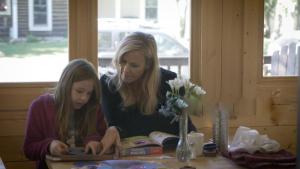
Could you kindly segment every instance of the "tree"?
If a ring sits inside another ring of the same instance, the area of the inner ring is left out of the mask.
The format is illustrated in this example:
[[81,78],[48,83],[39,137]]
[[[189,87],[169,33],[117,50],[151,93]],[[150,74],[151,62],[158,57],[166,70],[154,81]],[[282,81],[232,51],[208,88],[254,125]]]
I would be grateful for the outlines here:
[[266,38],[270,38],[271,34],[271,33],[273,30],[274,24],[273,19],[275,15],[275,11],[277,3],[277,0],[265,0],[264,7],[264,37]]
[[296,0],[296,4],[294,13],[295,17],[294,15],[295,19],[295,28],[296,30],[300,30],[300,0]]

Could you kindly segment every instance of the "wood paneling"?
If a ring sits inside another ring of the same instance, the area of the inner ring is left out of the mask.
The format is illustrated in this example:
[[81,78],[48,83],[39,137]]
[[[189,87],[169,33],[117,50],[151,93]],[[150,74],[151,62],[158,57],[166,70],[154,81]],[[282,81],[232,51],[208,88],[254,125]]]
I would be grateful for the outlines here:
[[2,160],[7,161],[5,162],[14,161],[23,161],[27,160],[25,156],[24,155],[23,150],[22,146],[23,147],[24,136],[0,136],[1,141],[0,142],[0,153]]
[[[201,43],[192,42],[192,47],[194,46],[201,55],[194,55],[193,54],[199,54],[192,49],[192,65],[199,64],[197,60],[199,56],[201,61],[201,65],[192,69],[192,78],[198,79],[207,91],[207,95],[204,96],[204,112],[203,116],[197,117],[193,117],[193,120],[200,131],[212,125],[212,116],[215,104],[219,101],[224,103],[231,116],[229,123],[232,129],[241,126],[246,126],[259,130],[280,142],[284,148],[291,150],[295,150],[296,139],[295,134],[297,112],[296,108],[298,104],[296,95],[297,91],[297,81],[293,78],[262,78],[262,71],[263,43],[263,6],[264,1],[258,0],[231,0],[227,1],[217,0],[207,1],[193,2],[201,5],[201,10],[193,13],[192,22],[196,22],[200,19],[202,23],[191,27],[195,29],[200,28],[200,33],[192,34],[192,38],[201,38]],[[277,91],[281,92],[280,96],[273,96]],[[193,59],[197,61],[193,64]]]
[[[26,87],[22,88],[18,87],[12,88],[1,88],[0,93],[1,102],[0,103],[0,155],[4,162],[7,169],[24,168],[34,168],[34,162],[27,160],[23,153],[23,149],[22,148],[23,144],[26,121],[27,111],[28,107],[33,99],[40,95],[40,91],[46,91],[48,88],[48,84],[44,89],[40,87],[34,87],[34,84],[33,87]],[[11,95],[8,94],[11,93]]]
[[77,58],[85,58],[94,64],[95,67],[98,68],[98,48],[97,13],[97,0],[88,0],[90,1],[82,0],[70,0],[69,3],[69,8],[70,14],[69,19],[69,45],[70,49],[69,54],[70,54],[69,59],[71,60]]
[[54,86],[53,82],[48,84],[33,85],[25,84],[24,85],[20,84],[15,85],[13,84],[9,84],[1,85],[0,90],[0,111],[22,111],[27,110],[29,106],[33,99],[50,89],[50,88]]
[[263,36],[262,35],[263,27],[261,27],[259,18],[263,18],[263,1],[259,0],[243,0],[243,23],[241,26],[243,29],[243,33],[242,37],[243,39],[242,54],[241,52],[243,70],[242,68],[242,97],[236,106],[237,112],[246,115],[251,116],[255,115],[256,111],[256,97],[257,93],[256,89],[258,74],[258,59],[262,62],[262,40]]
[[20,120],[14,119],[16,120],[1,120],[0,123],[0,136],[22,136],[24,135],[24,131],[26,122],[25,118],[24,120]]
[[28,112],[24,111],[0,111],[0,121],[9,120],[26,120],[26,113]]
[[[199,1],[195,0],[192,3],[192,33],[191,40],[192,38],[191,51],[191,77],[197,84],[201,84],[208,93],[204,98],[204,112],[213,112],[215,107],[217,103],[220,98],[221,85],[220,81],[221,77],[221,50],[222,42],[221,44],[222,32],[222,0]],[[204,115],[203,118],[205,119],[209,118]]]
[[4,162],[5,164],[6,169],[33,169],[37,168],[35,166],[35,162],[31,161],[19,161],[17,162]]
[[241,99],[242,95],[242,69],[243,67],[242,60],[243,38],[242,39],[243,31],[243,27],[240,25],[243,25],[243,1],[239,0],[230,0],[223,3],[222,12],[223,13],[222,17],[222,37],[221,44],[222,42],[221,52],[222,50],[221,59],[221,70],[222,74],[221,83],[221,93],[220,99],[226,106],[229,112],[231,117],[236,118],[237,109],[234,108],[234,105]]

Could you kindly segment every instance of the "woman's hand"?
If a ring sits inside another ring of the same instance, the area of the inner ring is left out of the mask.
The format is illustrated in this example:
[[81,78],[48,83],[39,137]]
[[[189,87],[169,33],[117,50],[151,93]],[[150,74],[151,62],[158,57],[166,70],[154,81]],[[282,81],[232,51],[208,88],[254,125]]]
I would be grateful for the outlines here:
[[68,146],[64,143],[58,140],[53,140],[50,144],[49,150],[51,155],[60,156],[58,155],[66,154],[68,150]]
[[101,142],[95,141],[91,141],[87,143],[85,147],[85,153],[88,153],[90,150],[92,154],[95,155],[99,153],[100,153],[100,150],[101,152],[103,146]]
[[112,126],[107,129],[105,134],[101,141],[103,148],[100,154],[101,155],[103,154],[112,148],[113,145],[114,147],[116,159],[117,158],[119,157],[119,149],[120,151],[121,143],[119,133],[116,127]]

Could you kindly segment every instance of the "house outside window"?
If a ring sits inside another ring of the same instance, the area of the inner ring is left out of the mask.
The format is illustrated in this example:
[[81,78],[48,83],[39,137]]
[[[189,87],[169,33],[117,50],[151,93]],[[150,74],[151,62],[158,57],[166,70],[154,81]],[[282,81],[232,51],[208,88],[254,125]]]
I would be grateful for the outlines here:
[[[53,82],[58,81],[62,71],[69,61],[69,41],[68,37],[69,13],[69,0],[10,0],[11,6],[11,15],[0,15],[0,83],[21,83],[28,82],[32,83],[41,82]],[[53,19],[51,14],[53,10]],[[4,0],[0,0],[1,3]]]
[[145,3],[146,1],[145,8],[145,19],[148,20],[157,20],[158,6],[157,8],[158,4],[157,0],[146,0]]
[[0,0],[0,15],[11,15],[11,1],[9,0]]
[[52,0],[29,0],[29,27],[30,31],[51,31],[52,29]]

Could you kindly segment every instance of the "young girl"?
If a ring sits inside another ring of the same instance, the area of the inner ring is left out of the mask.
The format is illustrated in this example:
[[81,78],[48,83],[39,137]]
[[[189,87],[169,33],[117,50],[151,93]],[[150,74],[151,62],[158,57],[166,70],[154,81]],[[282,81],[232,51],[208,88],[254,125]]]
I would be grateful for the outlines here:
[[86,153],[89,152],[96,154],[100,153],[102,146],[101,140],[105,134],[106,126],[103,115],[100,110],[100,88],[97,74],[92,64],[85,60],[77,59],[70,62],[64,70],[56,87],[53,92],[42,95],[33,101],[28,112],[28,120],[25,137],[24,146],[24,150],[26,157],[32,160],[37,160],[37,168],[47,168],[44,158],[45,159],[45,154],[58,155],[66,154],[70,147],[84,147]]

